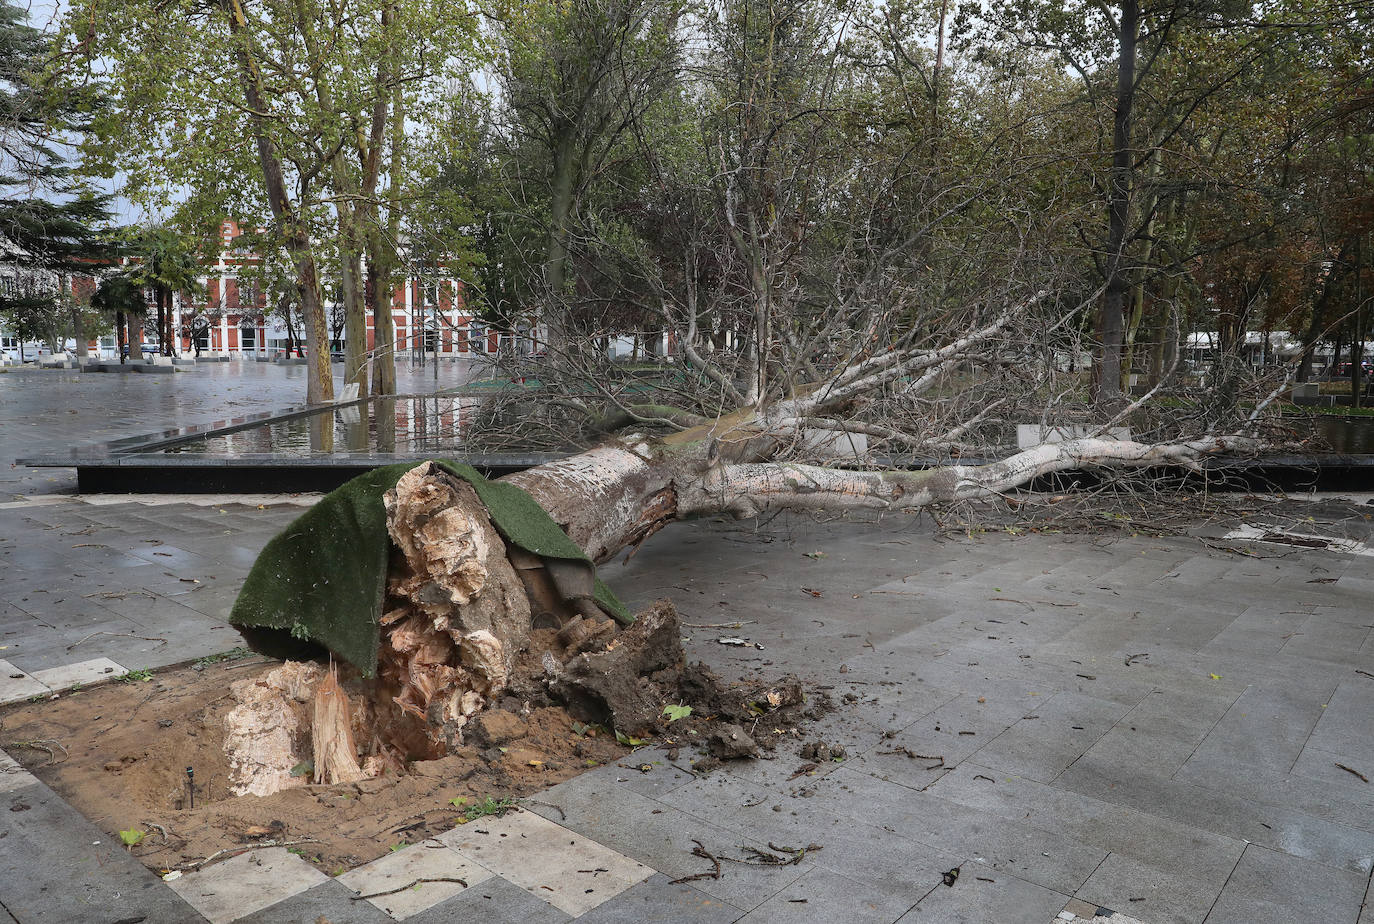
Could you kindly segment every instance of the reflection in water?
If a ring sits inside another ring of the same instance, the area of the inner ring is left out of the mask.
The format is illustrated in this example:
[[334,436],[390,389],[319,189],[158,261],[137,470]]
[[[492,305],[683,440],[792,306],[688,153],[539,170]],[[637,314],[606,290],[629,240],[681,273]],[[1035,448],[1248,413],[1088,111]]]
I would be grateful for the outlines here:
[[1374,418],[1364,417],[1319,416],[1314,418],[1314,429],[1317,436],[1324,442],[1330,445],[1332,451],[1345,454],[1374,454]]
[[[332,453],[334,445],[334,427],[328,425],[324,414],[316,414],[306,418],[309,432],[309,447],[312,452],[323,453]],[[335,412],[337,416],[341,413],[342,409]]]
[[418,396],[400,397],[376,398],[358,405],[325,409],[318,412],[224,434],[210,436],[165,449],[169,452],[235,456],[249,454],[300,455],[333,454],[336,446],[350,452],[401,453],[450,453],[465,449],[464,433],[483,399],[475,397]]
[[397,401],[395,397],[388,397],[376,399],[369,404],[374,406],[376,421],[375,431],[377,451],[381,453],[395,453],[397,440],[396,411]]

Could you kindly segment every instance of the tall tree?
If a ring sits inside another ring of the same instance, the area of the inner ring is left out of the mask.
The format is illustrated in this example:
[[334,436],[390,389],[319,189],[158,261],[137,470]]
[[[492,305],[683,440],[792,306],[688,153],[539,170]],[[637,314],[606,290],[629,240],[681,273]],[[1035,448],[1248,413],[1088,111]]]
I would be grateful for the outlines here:
[[370,248],[375,264],[388,262],[378,215],[380,181],[387,174],[388,112],[401,99],[421,99],[470,64],[474,18],[460,6],[379,0],[326,4],[310,0],[218,0],[213,6],[183,0],[170,4],[138,0],[110,9],[86,1],[73,6],[66,18],[69,48],[84,55],[94,71],[108,70],[117,91],[109,114],[99,122],[107,170],[123,172],[128,196],[151,206],[164,206],[190,189],[193,208],[206,218],[225,214],[270,227],[294,267],[296,298],[304,318],[311,360],[306,397],[312,402],[331,399],[333,391],[321,290],[321,253],[335,252],[348,311],[350,361],[346,364],[347,379],[362,385],[365,378],[362,253]]
[[[541,252],[542,318],[550,347],[557,354],[565,354],[576,340],[575,320],[567,311],[569,239],[586,190],[645,113],[676,78],[680,58],[675,32],[683,9],[677,0],[541,0],[526,4],[497,3],[491,13],[500,50],[499,71],[504,102],[511,117],[506,128],[519,174],[511,178],[515,188],[532,187],[545,210],[546,243]],[[526,192],[514,197],[528,202]]]
[[54,318],[45,336],[59,341],[58,331],[70,323],[80,357],[85,356],[81,312],[73,309],[71,274],[89,268],[89,262],[105,255],[102,228],[110,219],[109,197],[95,193],[69,163],[66,150],[86,129],[91,114],[103,100],[99,87],[87,86],[63,93],[51,82],[47,67],[54,58],[52,40],[27,22],[27,11],[8,0],[0,3],[0,234],[8,261],[20,269],[24,278],[12,292],[0,293],[0,311],[27,328],[42,314]]

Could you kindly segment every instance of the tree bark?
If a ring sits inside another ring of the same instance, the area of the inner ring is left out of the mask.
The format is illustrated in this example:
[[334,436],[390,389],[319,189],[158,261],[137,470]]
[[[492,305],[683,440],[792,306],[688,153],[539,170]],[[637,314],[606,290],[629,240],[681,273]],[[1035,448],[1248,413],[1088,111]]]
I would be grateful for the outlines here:
[[571,344],[565,307],[562,300],[566,283],[566,263],[568,255],[568,240],[575,193],[575,164],[572,139],[561,139],[553,152],[550,211],[550,231],[544,270],[547,303],[544,314],[544,324],[550,361],[557,361],[566,355]]
[[[368,192],[366,245],[368,260],[367,295],[374,322],[373,369],[373,393],[377,395],[394,395],[396,391],[395,359],[397,346],[392,302],[396,264],[395,253],[387,243],[399,240],[401,211],[401,178],[404,172],[406,145],[403,93],[398,85],[392,90],[389,131],[387,124],[388,115],[384,99],[379,98],[374,108],[368,149],[363,159],[364,187]],[[380,175],[382,147],[389,140],[391,148],[387,222],[387,239],[383,238],[376,193]],[[387,61],[378,61],[378,86],[389,73]],[[391,8],[383,8],[380,18],[384,27],[391,23]]]
[[[334,149],[329,159],[339,238],[339,254],[344,308],[344,383],[358,385],[359,397],[367,397],[369,386],[366,365],[366,320],[361,263],[363,246],[358,221],[362,191],[349,173],[345,155],[345,141],[341,138],[329,138],[326,133],[326,144]],[[296,0],[297,15],[303,40],[315,64],[312,75],[317,99],[324,113],[337,113],[328,77],[323,73],[314,25],[314,17],[305,0]],[[345,134],[351,129],[343,113],[339,113]]]
[[296,268],[296,286],[305,322],[309,361],[309,373],[307,377],[307,403],[316,404],[330,401],[334,398],[326,319],[321,298],[318,271],[308,232],[288,193],[280,155],[265,123],[265,115],[269,110],[262,87],[261,77],[250,51],[252,40],[241,0],[219,0],[228,17],[230,32],[235,38],[235,54],[254,132],[269,205],[285,246]]
[[1108,229],[1105,274],[1105,288],[1098,325],[1097,405],[1104,410],[1114,410],[1121,398],[1122,358],[1124,314],[1129,283],[1126,265],[1126,254],[1134,153],[1131,148],[1132,109],[1134,101],[1136,59],[1140,12],[1137,0],[1122,0],[1119,28],[1119,51],[1113,137],[1113,156],[1108,199]]

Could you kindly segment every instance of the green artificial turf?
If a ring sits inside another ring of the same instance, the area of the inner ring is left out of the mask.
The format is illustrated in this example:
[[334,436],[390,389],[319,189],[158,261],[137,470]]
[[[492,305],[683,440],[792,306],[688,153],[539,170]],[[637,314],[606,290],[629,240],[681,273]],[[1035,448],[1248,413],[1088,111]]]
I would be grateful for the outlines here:
[[[401,463],[378,468],[351,480],[329,494],[270,541],[259,554],[232,609],[228,621],[239,626],[283,630],[295,638],[318,642],[371,677],[376,671],[380,619],[391,547],[382,498],[415,463]],[[633,621],[627,610],[595,574],[594,565],[530,495],[514,485],[488,480],[469,465],[436,459],[446,471],[469,482],[488,509],[491,520],[505,540],[568,570],[582,571],[600,608],[624,624]]]

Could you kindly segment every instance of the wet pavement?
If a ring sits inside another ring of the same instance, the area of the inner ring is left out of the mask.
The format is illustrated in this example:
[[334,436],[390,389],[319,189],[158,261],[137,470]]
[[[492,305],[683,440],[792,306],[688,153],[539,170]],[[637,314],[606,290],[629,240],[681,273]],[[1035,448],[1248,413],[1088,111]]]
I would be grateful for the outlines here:
[[[0,921],[126,921],[542,921],[1035,922],[1082,920],[1201,922],[1374,921],[1366,906],[1374,853],[1374,631],[1374,572],[1368,504],[1329,501],[1292,509],[1284,529],[1271,524],[1226,538],[1229,526],[1176,537],[937,533],[928,518],[893,517],[874,524],[780,516],[763,525],[709,520],[669,526],[627,562],[604,565],[603,575],[631,605],[670,596],[689,625],[688,651],[730,679],[797,674],[840,706],[808,735],[844,749],[845,758],[821,763],[800,757],[801,741],[781,740],[774,759],[735,764],[705,776],[652,747],[551,789],[521,812],[405,849],[336,879],[282,849],[258,851],[163,884],[29,774],[0,765]],[[303,496],[153,496],[76,496],[69,472],[6,469],[0,493],[0,699],[25,698],[112,670],[154,668],[230,649],[240,641],[223,619],[257,550],[314,499]],[[242,410],[299,403],[305,385],[298,368],[230,364],[181,375],[137,377],[44,372],[0,374],[0,458],[215,419]],[[770,845],[807,850],[785,866],[731,862]],[[1294,530],[1345,541],[1322,549],[1284,540]],[[381,898],[357,898],[429,878],[466,882],[422,883]],[[721,644],[724,636],[745,637],[751,648]],[[752,733],[772,735],[763,716]]]

